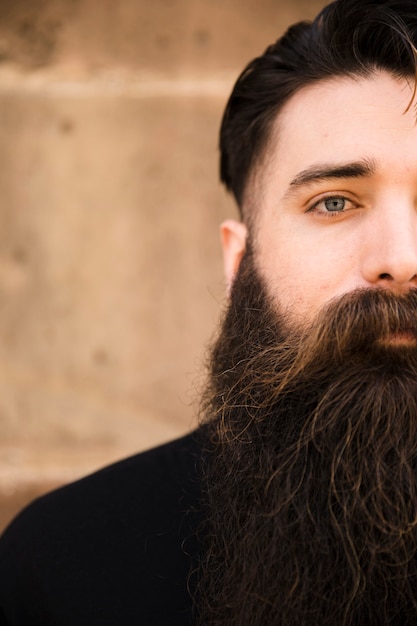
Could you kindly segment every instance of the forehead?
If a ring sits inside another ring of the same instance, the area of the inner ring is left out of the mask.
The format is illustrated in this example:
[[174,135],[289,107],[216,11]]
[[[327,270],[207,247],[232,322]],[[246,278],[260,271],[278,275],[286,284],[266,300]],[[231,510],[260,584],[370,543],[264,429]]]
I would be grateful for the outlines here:
[[396,78],[385,72],[376,72],[368,77],[340,77],[321,81],[301,89],[287,102],[278,115],[273,126],[266,157],[265,164],[279,165],[280,170],[303,167],[316,161],[351,160],[362,158],[393,160],[402,154],[402,161],[406,158],[417,160],[417,132],[415,106],[409,106],[413,93],[412,85],[405,79]]

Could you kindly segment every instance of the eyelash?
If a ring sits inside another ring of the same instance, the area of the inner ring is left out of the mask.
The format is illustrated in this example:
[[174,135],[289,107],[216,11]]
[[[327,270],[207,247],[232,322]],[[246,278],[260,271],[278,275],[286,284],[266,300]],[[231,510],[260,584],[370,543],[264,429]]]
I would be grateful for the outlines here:
[[[336,194],[337,195],[328,195],[321,198],[308,208],[307,213],[315,213],[318,215],[331,219],[344,214],[353,208],[356,208],[357,206],[352,200],[345,196]],[[330,200],[343,200],[346,204],[350,204],[351,206],[342,210],[338,211],[331,211],[323,209],[323,210],[318,209],[319,205]]]

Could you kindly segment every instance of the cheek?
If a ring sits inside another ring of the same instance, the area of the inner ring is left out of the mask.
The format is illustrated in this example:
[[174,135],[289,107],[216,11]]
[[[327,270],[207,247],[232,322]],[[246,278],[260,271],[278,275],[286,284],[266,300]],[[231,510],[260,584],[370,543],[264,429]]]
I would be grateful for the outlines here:
[[350,263],[342,261],[345,257],[341,257],[333,247],[318,246],[313,248],[309,246],[299,246],[282,241],[280,246],[275,242],[273,255],[269,252],[260,255],[258,267],[267,285],[273,299],[282,307],[308,319],[330,300],[345,292],[348,288]]
[[286,214],[273,218],[266,212],[255,237],[255,254],[258,268],[266,283],[274,300],[283,306],[309,316],[332,299],[360,286],[358,260],[360,256],[360,240],[352,230],[352,221],[335,225],[316,223],[302,216],[286,218]]
[[297,284],[303,285],[304,281],[310,282],[314,275],[321,274],[324,266],[323,259],[320,255],[320,250],[304,243],[295,237],[289,235],[286,237],[273,237],[272,234],[264,237],[262,244],[257,254],[258,264],[268,282],[276,283],[296,287]]
[[306,305],[308,300],[315,299],[314,292],[317,286],[317,280],[315,280],[315,264],[304,258],[301,250],[284,242],[279,245],[276,241],[274,247],[264,247],[265,252],[257,257],[258,270],[263,278],[274,301],[282,307],[286,309],[300,308]]

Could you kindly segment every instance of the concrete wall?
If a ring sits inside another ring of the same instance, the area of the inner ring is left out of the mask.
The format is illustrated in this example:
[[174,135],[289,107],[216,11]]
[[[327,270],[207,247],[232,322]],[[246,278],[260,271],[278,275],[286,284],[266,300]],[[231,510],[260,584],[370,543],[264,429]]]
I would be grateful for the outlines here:
[[235,78],[246,63],[280,35],[289,22],[314,15],[324,2],[313,0],[117,0],[0,0],[0,490],[6,512],[6,496],[18,498],[70,479],[110,461],[186,431],[195,423],[194,390],[202,378],[204,347],[211,335],[224,297],[217,224],[236,210],[217,182],[217,133],[222,110]]

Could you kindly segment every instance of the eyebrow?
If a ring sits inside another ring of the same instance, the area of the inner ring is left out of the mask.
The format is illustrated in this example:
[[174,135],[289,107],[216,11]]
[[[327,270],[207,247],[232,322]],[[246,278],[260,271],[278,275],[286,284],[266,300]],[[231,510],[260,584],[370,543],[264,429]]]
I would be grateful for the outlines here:
[[371,159],[363,159],[362,161],[334,164],[315,164],[301,171],[291,180],[288,191],[285,195],[288,196],[295,192],[299,188],[314,183],[331,179],[345,179],[369,177],[375,173],[376,169],[376,163]]

